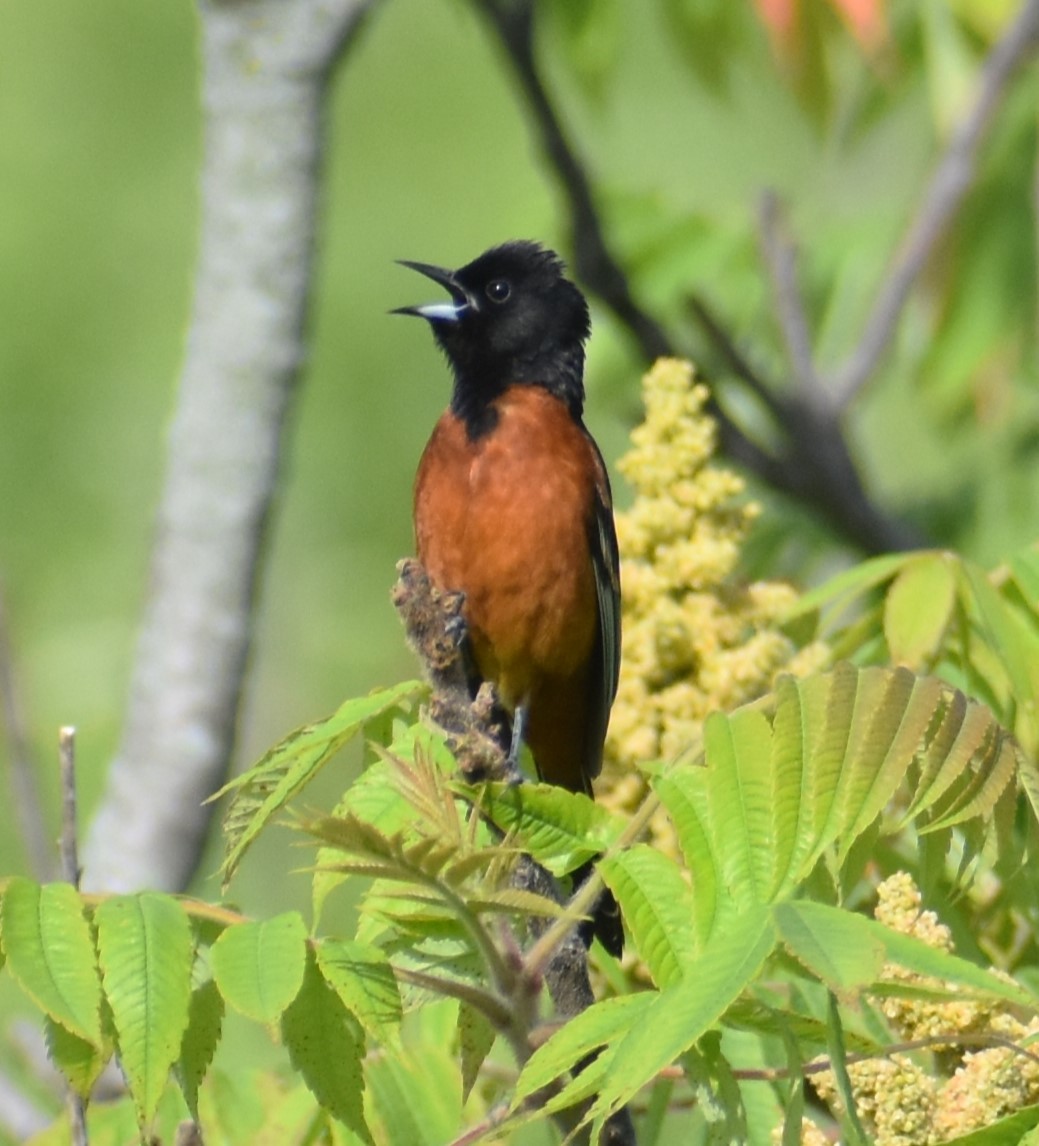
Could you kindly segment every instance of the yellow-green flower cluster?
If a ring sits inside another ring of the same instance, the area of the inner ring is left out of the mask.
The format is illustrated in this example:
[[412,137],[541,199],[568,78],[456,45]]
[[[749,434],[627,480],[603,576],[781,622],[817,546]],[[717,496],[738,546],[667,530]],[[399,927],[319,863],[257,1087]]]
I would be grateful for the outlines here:
[[[855,1099],[857,1113],[877,1146],[918,1146],[928,1142],[935,1112],[937,1087],[935,1081],[906,1055],[894,1054],[890,1058],[874,1059],[848,1064],[848,1073]],[[835,1110],[840,1110],[841,1106],[832,1072],[826,1071],[812,1077],[821,1098]]]
[[[931,1141],[937,1143],[989,1126],[997,1119],[1039,1101],[1039,1062],[1009,1047],[995,1047],[964,1054],[962,1064],[941,1091],[941,1102],[936,1112]],[[1025,1025],[1006,1014],[993,1022],[992,1029],[1017,1043],[1039,1032],[1039,1019]]]
[[[882,1000],[881,1009],[895,1031],[906,1040],[929,1039],[951,1032],[965,1034],[990,1029],[996,1013],[993,1005],[976,1000],[964,999],[936,1001],[890,997]],[[922,910],[921,893],[908,873],[897,872],[879,885],[875,918],[892,929],[917,939],[938,950],[953,952],[953,945],[950,929],[940,922],[934,912]],[[934,979],[924,979],[896,965],[888,965],[883,972],[887,979],[940,988],[945,985]]]
[[[848,1070],[858,1114],[878,1146],[934,1146],[986,1126],[1021,1108],[1039,1102],[1039,1061],[1007,1044],[952,1056],[953,1039],[935,1059],[932,1073],[904,1054],[849,1064]],[[886,999],[881,1006],[897,1035],[907,1040],[985,1033],[1019,1045],[1039,1032],[1039,1018],[1026,1024],[992,1004],[969,1001],[935,1002],[923,999]],[[941,951],[953,951],[951,931],[931,911],[923,911],[920,892],[909,875],[900,872],[881,883],[875,917],[890,928],[914,937]],[[819,1095],[834,1112],[842,1111],[831,1071],[812,1076]],[[918,986],[944,985],[893,966],[886,968],[883,976]]]
[[735,473],[710,463],[716,446],[716,423],[704,411],[707,389],[694,383],[691,365],[677,360],[660,360],[644,378],[645,421],[632,433],[632,448],[618,465],[637,495],[630,510],[617,514],[623,597],[623,652],[621,677],[607,741],[607,760],[615,765],[613,801],[630,807],[643,793],[641,782],[630,778],[630,769],[637,764],[675,756],[695,742],[707,714],[714,709],[731,709],[767,691],[779,670],[803,671],[824,659],[821,647],[808,653],[803,664],[795,663],[795,647],[777,628],[776,619],[796,597],[792,587],[772,582],[745,584],[734,577],[741,546],[758,509],[742,498],[745,483]]

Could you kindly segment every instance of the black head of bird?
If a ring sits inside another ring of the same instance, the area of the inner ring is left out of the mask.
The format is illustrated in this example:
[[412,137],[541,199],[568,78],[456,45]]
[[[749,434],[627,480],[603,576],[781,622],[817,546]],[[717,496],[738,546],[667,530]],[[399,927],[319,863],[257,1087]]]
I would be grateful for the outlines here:
[[576,418],[582,416],[584,343],[591,330],[586,300],[576,286],[565,277],[563,263],[555,253],[531,241],[513,241],[490,249],[468,264],[453,271],[423,263],[401,261],[445,288],[451,296],[450,301],[400,308],[393,312],[426,318],[453,369],[455,384],[452,408],[468,420],[515,383],[540,385],[564,401]]

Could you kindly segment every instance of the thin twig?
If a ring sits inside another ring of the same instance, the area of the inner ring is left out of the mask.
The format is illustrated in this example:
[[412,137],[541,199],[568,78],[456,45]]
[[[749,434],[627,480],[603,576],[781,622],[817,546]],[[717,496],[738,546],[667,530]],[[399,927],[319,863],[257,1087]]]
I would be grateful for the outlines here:
[[796,251],[794,245],[783,232],[780,201],[774,192],[766,191],[761,198],[759,209],[759,227],[762,252],[769,275],[776,314],[791,366],[803,396],[813,404],[818,401],[821,389],[813,355],[810,332],[796,273]]
[[914,282],[960,206],[973,181],[975,161],[997,107],[1014,73],[1039,45],[1039,0],[1024,0],[1017,17],[990,53],[981,70],[976,98],[954,132],[928,184],[876,298],[858,344],[836,375],[833,383],[837,408],[845,410],[870,380],[891,341],[901,313]]
[[41,882],[52,877],[54,870],[53,856],[46,829],[37,777],[38,772],[30,745],[17,683],[12,644],[3,589],[0,585],[0,701],[11,763],[11,789],[14,821],[23,841],[31,873]]
[[[60,852],[62,877],[78,890],[80,879],[80,868],[78,858],[75,759],[75,727],[64,726],[59,729],[59,754],[62,800],[62,826],[60,840]],[[72,1146],[87,1146],[88,1140],[85,1112],[86,1106],[83,1098],[69,1086],[66,1101],[69,1113]]]
[[80,881],[80,870],[78,858],[75,761],[75,727],[63,726],[59,731],[59,752],[61,776],[62,806],[62,827],[60,841],[61,871],[64,879],[78,889]]

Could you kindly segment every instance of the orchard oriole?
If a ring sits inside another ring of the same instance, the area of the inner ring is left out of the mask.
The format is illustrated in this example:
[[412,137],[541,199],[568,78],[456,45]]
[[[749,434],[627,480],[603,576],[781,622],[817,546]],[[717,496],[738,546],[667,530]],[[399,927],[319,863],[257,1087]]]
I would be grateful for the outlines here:
[[[437,423],[420,461],[414,488],[414,522],[418,556],[436,586],[462,593],[472,663],[480,679],[492,681],[512,716],[511,760],[517,762],[521,743],[528,743],[541,780],[592,796],[591,782],[601,768],[608,718],[617,687],[620,650],[620,588],[610,486],[602,455],[582,422],[584,344],[591,330],[587,303],[556,254],[530,241],[513,241],[491,249],[456,272],[417,262],[402,262],[447,289],[451,301],[397,309],[428,320],[455,378],[450,405]],[[623,937],[616,902],[607,889],[596,908],[592,925],[607,949],[619,955]]]

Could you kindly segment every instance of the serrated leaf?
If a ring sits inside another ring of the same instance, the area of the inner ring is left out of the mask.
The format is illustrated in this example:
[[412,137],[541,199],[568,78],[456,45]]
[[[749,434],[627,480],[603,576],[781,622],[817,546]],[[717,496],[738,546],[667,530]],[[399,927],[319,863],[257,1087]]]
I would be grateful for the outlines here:
[[309,951],[302,985],[294,1000],[284,1012],[281,1019],[282,1036],[292,1062],[320,1104],[367,1143],[372,1141],[364,1116],[362,1063],[364,1055],[364,1037],[360,1026],[322,976],[313,953]]
[[696,974],[687,976],[655,997],[640,1021],[618,1044],[611,1063],[609,1083],[597,1096],[589,1116],[600,1122],[626,1103],[664,1068],[672,1063],[718,1021],[723,1013],[758,975],[775,946],[777,935],[768,909],[756,908],[729,920],[723,934],[716,934],[697,958]]
[[713,713],[707,719],[704,730],[709,809],[712,831],[716,841],[725,841],[724,849],[716,847],[724,886],[738,907],[765,902],[772,885],[773,840],[772,835],[772,787],[769,773],[772,731],[764,714],[752,709],[742,709],[728,715]]
[[188,1023],[182,1040],[177,1072],[186,1103],[194,1119],[198,1121],[198,1092],[212,1061],[221,1035],[224,1012],[224,1001],[215,981],[210,978],[194,990],[190,999]]
[[897,574],[888,591],[884,606],[883,626],[892,662],[918,668],[930,662],[942,644],[952,616],[956,593],[956,579],[947,554],[926,552],[908,561]]
[[614,1043],[642,1022],[659,996],[654,992],[641,992],[632,995],[612,997],[596,1003],[571,1019],[537,1049],[524,1066],[517,1081],[511,1109],[517,1109],[523,1100],[564,1075],[594,1051]]
[[967,781],[952,799],[944,800],[933,808],[933,819],[924,830],[934,831],[961,824],[978,817],[989,817],[1015,774],[1024,767],[1024,758],[1017,745],[993,719],[991,727],[982,749],[970,762]]
[[982,752],[993,733],[994,717],[986,707],[955,693],[947,698],[948,709],[943,715],[934,739],[924,749],[917,797],[912,803],[912,813],[918,817],[952,795],[962,791],[971,780],[970,763]]
[[584,795],[570,792],[559,787],[542,783],[515,785],[492,783],[481,786],[455,784],[452,788],[462,793],[504,832],[514,835],[522,842],[523,849],[556,875],[563,875],[606,850],[623,829],[620,819]]
[[113,1047],[107,1045],[100,1049],[90,1042],[72,1033],[47,1015],[45,1019],[45,1037],[50,1059],[66,1080],[74,1093],[85,1099],[89,1097],[94,1085],[110,1059]]
[[178,1056],[189,1013],[193,944],[191,924],[182,906],[170,896],[148,892],[137,895],[115,897],[100,904],[94,914],[103,984],[115,1028],[120,1062],[142,1124],[147,1124],[153,1116],[166,1085],[168,1071]]
[[806,779],[814,839],[808,867],[834,839],[840,822],[839,789],[851,732],[858,689],[858,674],[854,667],[846,662],[839,662],[830,674],[802,681],[801,690],[807,713],[810,749],[807,763],[808,775]]
[[467,895],[465,900],[467,908],[477,914],[492,913],[504,913],[551,918],[563,918],[567,916],[567,908],[542,895],[517,888],[503,888],[496,891],[471,895]]
[[809,901],[797,901],[774,905],[773,914],[780,940],[795,959],[839,997],[846,999],[850,992],[878,978],[885,961],[886,951],[884,944],[863,924],[868,922],[863,917],[841,909]]
[[856,708],[866,708],[866,726],[860,735],[853,736],[853,758],[850,763],[851,777],[846,789],[847,814],[843,817],[840,861],[844,860],[854,844],[886,807],[904,780],[940,707],[943,687],[936,678],[916,678],[908,670],[877,670],[880,676],[875,695],[865,697]]
[[319,969],[326,981],[367,1032],[384,1046],[395,1047],[399,1042],[399,1027],[402,1016],[400,993],[393,970],[385,953],[376,947],[354,941],[331,939],[324,939],[317,944],[315,953]]
[[374,693],[370,696],[348,700],[329,718],[296,730],[266,753],[257,764],[214,794],[211,801],[232,792],[232,798],[224,818],[225,856],[221,869],[225,887],[230,880],[245,853],[263,827],[316,776],[324,765],[371,720],[421,694],[427,687],[422,682],[410,681]]
[[464,1002],[459,1005],[458,1028],[462,1077],[462,1096],[463,1102],[467,1101],[484,1061],[492,1048],[496,1037],[494,1027],[482,1012]]
[[[393,780],[389,760],[380,757],[349,787],[331,813],[333,819],[352,814],[387,834],[399,832],[414,819],[414,812]],[[332,869],[339,853],[329,845],[323,845],[318,850],[312,884],[312,901],[314,925],[318,925],[327,896],[347,878],[347,874]]]
[[704,811],[707,805],[705,768],[679,765],[654,781],[654,787],[671,816],[687,868],[693,881],[694,927],[697,949],[705,943],[717,922],[721,910],[718,866]]
[[667,987],[695,966],[694,897],[676,864],[660,852],[646,845],[636,845],[600,862],[599,871],[617,899],[635,947],[658,987]]
[[977,997],[1004,1000],[1033,1014],[1039,1013],[1039,998],[1014,981],[1009,981],[963,958],[930,946],[918,939],[889,929],[881,923],[863,917],[859,917],[885,948],[888,960],[920,975],[958,984],[976,993]]
[[9,971],[25,992],[49,1017],[72,1033],[100,1050],[103,1045],[100,1014],[101,988],[93,940],[79,893],[68,883],[37,884],[27,879],[16,877],[9,882],[0,905],[0,922]]
[[288,912],[265,921],[237,923],[226,928],[211,949],[210,958],[214,978],[225,1000],[242,1014],[266,1025],[275,1023],[300,989],[306,962],[307,934],[303,918],[296,912]]
[[814,838],[805,788],[806,762],[806,717],[797,683],[793,677],[784,675],[776,683],[776,710],[773,722],[770,768],[772,791],[772,836],[775,850],[773,883],[768,896],[772,900],[791,890],[801,877],[800,859],[811,851]]

